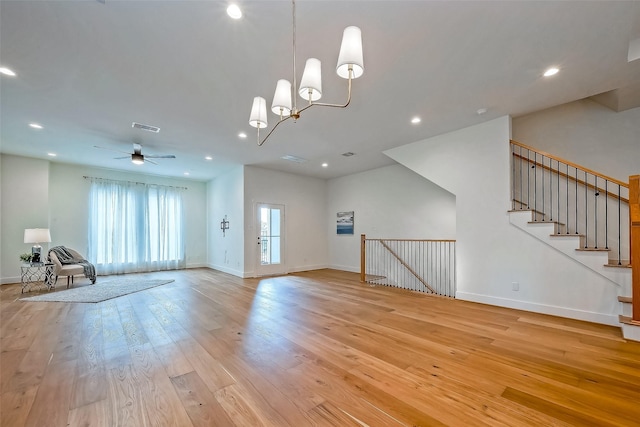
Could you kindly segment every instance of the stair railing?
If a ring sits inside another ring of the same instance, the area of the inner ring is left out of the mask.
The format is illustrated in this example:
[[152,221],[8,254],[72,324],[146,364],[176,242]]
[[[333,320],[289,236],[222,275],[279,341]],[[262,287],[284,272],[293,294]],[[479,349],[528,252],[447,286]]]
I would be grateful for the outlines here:
[[456,253],[455,240],[380,239],[367,239],[365,234],[361,234],[361,281],[375,285],[381,285],[397,287],[414,291],[426,292],[449,297],[455,297],[456,285]]
[[630,202],[630,224],[631,246],[632,284],[632,318],[634,322],[640,322],[640,175],[629,176],[630,192],[629,198]]
[[629,213],[629,185],[626,183],[563,159],[512,140],[510,145],[511,149],[511,193],[513,210],[533,210],[533,222],[556,222],[556,234],[580,235],[582,250],[592,250],[609,251],[610,264],[621,266],[629,265],[631,256]]

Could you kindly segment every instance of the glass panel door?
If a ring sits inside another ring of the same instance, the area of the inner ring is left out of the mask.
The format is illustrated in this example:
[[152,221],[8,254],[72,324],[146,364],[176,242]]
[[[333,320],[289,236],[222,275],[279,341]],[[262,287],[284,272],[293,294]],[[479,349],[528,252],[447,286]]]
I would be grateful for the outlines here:
[[281,274],[285,272],[283,260],[283,237],[282,232],[284,229],[284,206],[261,203],[257,205],[257,229],[260,233],[257,237],[258,254],[257,271],[257,275],[264,275]]

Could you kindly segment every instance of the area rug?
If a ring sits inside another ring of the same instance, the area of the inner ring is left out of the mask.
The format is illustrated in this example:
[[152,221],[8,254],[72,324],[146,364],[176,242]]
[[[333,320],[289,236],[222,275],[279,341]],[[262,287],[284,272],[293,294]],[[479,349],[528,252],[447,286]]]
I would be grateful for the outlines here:
[[69,302],[74,303],[95,303],[137,292],[154,287],[175,281],[172,279],[158,279],[154,280],[135,278],[131,278],[113,279],[101,282],[98,277],[98,282],[93,285],[88,285],[61,291],[56,291],[31,297],[22,298],[21,301]]

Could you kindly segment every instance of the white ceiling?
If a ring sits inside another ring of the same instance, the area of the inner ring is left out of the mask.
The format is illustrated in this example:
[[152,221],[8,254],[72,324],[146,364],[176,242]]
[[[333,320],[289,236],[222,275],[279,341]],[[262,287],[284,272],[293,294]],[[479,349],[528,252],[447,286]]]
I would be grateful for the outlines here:
[[[5,153],[169,176],[208,180],[235,164],[253,165],[328,179],[393,163],[381,151],[509,114],[513,117],[613,90],[636,86],[640,80],[640,60],[627,62],[629,42],[640,37],[640,2],[592,1],[323,1],[299,0],[297,4],[298,80],[307,57],[317,57],[323,62],[323,102],[344,102],[347,82],[334,74],[343,29],[349,25],[360,26],[363,35],[365,74],[354,82],[352,104],[345,110],[315,107],[305,112],[297,123],[284,122],[261,148],[256,145],[255,130],[247,124],[253,96],[262,95],[270,106],[277,79],[291,79],[291,4],[287,1],[237,1],[245,15],[237,22],[226,16],[226,1],[0,1],[0,65],[15,70],[17,77],[0,76],[1,151]],[[177,159],[159,159],[156,165],[135,166],[128,160],[113,160],[119,153],[93,148],[97,146],[130,152],[135,141],[143,145],[143,154],[175,154]],[[131,128],[132,121],[161,127],[157,135]],[[558,65],[562,72],[551,78],[540,77],[546,66]],[[280,159],[284,154],[308,159],[300,164]],[[410,125],[411,117],[422,116],[420,125]],[[33,121],[45,127],[36,131],[27,125]],[[236,137],[242,130],[250,136],[245,141]],[[475,113],[481,108],[488,109],[484,116]],[[49,151],[58,154],[55,159],[46,156]],[[271,127],[277,116],[269,114]],[[352,158],[340,155],[354,151]]]

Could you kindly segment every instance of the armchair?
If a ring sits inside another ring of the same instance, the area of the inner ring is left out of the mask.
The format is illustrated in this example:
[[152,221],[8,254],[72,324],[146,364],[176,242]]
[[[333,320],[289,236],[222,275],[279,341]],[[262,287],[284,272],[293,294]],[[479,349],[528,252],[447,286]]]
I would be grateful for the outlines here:
[[81,254],[74,250],[63,246],[57,246],[52,248],[51,248],[48,254],[49,259],[54,265],[54,283],[56,283],[59,276],[67,276],[67,289],[73,282],[74,276],[82,274],[91,280],[91,284],[95,284],[96,278],[95,269],[93,265],[86,260]]

